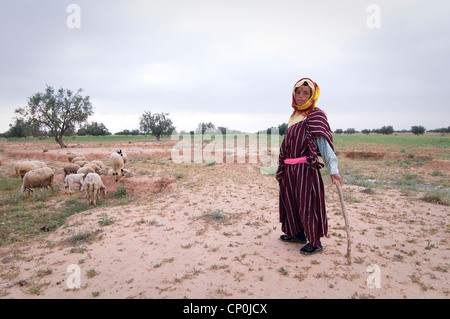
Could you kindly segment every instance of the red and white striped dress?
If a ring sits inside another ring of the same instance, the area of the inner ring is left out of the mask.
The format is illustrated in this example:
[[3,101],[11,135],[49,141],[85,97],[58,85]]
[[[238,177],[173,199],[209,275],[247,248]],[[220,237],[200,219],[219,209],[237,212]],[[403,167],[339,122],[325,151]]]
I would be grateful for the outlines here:
[[[319,152],[314,141],[314,137],[323,135],[334,150],[331,131],[325,114],[320,108],[314,108],[304,120],[293,125],[288,129],[281,145],[276,177],[279,183],[279,214],[282,230],[285,234],[293,236],[303,231],[313,247],[318,247],[320,238],[326,235],[328,228],[326,212],[324,185],[319,169],[324,166],[318,160]],[[297,158],[307,156],[306,163],[290,165],[283,162],[288,158]]]

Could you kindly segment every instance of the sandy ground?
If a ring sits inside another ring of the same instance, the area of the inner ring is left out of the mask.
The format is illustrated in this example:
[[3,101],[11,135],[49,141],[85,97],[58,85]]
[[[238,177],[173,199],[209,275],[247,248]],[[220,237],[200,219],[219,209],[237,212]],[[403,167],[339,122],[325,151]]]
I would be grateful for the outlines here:
[[[116,148],[123,148],[130,158],[129,171],[135,173],[145,168],[145,163],[158,160],[167,163],[150,175],[130,174],[119,181],[135,199],[125,206],[100,207],[68,217],[65,224],[54,232],[44,233],[36,239],[0,248],[0,298],[7,298],[282,298],[449,298],[449,206],[423,202],[415,196],[406,196],[397,189],[374,189],[370,192],[362,187],[347,185],[343,186],[349,218],[352,245],[351,264],[346,263],[347,241],[343,217],[335,186],[325,176],[329,232],[323,240],[324,252],[310,256],[303,256],[298,252],[302,245],[280,242],[280,225],[278,221],[278,186],[274,177],[261,174],[260,164],[170,164],[170,150],[173,145],[147,142],[118,145],[104,143],[100,145],[74,144],[62,151],[56,144],[13,144],[3,142],[0,146],[4,151],[1,155],[1,172],[11,177],[13,161],[26,158],[44,160],[57,172],[55,178],[62,182],[62,166],[67,160],[67,151],[80,151],[90,159],[99,159],[108,164],[107,157]],[[74,235],[90,233],[92,240],[74,244],[70,240]],[[112,177],[104,175],[103,180],[111,193],[116,186]],[[103,226],[98,223],[106,215],[113,223]],[[173,171],[183,172],[182,178],[174,178]],[[165,170],[165,166],[175,170]]]

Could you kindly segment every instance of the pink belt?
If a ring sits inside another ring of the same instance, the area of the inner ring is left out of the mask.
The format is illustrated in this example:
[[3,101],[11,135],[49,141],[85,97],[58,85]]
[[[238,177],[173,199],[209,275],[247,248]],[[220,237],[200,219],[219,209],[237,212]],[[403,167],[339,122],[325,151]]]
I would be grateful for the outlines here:
[[306,163],[306,161],[307,157],[305,155],[304,157],[296,158],[288,158],[284,160],[284,163],[287,164],[294,165],[292,164],[297,164]]

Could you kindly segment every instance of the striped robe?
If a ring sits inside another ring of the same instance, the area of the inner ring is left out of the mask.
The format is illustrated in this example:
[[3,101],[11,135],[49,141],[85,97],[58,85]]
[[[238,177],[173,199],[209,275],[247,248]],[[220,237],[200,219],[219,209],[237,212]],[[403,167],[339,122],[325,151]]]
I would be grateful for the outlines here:
[[[282,231],[286,234],[293,236],[303,231],[313,247],[318,247],[320,238],[327,234],[328,227],[326,213],[324,186],[320,171],[323,166],[318,160],[319,152],[314,141],[314,137],[321,135],[325,137],[330,145],[334,150],[331,131],[325,113],[318,108],[314,108],[304,120],[293,125],[288,129],[281,145],[276,176],[279,183],[279,215],[282,226]],[[307,156],[307,162],[303,164],[288,165],[284,163],[284,159],[302,157]]]

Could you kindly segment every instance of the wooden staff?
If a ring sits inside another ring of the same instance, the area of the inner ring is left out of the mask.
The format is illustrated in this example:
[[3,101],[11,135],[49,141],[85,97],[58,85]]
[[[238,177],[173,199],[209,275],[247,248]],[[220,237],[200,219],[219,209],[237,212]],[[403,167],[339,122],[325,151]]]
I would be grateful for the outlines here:
[[347,255],[348,263],[351,264],[351,249],[350,230],[347,215],[342,190],[339,181],[335,180],[334,182],[337,188],[338,193],[345,222],[345,227],[347,235]]

